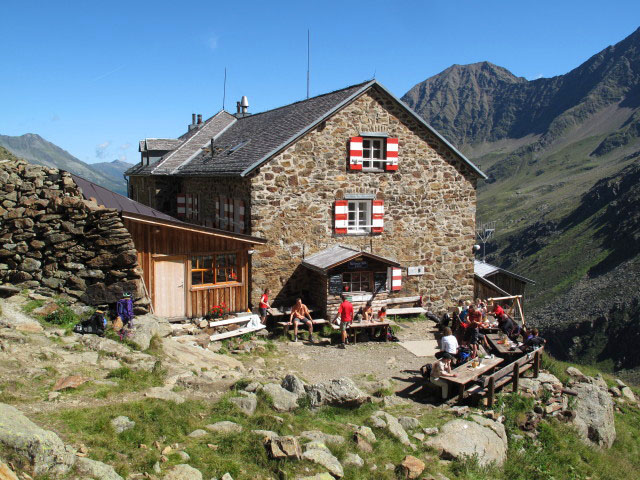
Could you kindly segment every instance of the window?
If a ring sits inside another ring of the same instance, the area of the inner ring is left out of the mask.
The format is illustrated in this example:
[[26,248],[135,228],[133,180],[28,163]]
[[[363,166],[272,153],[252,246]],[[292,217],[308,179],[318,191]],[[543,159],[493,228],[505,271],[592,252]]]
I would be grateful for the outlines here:
[[366,169],[383,170],[384,166],[384,158],[383,139],[377,138],[363,138],[362,163],[363,170]]
[[369,233],[371,230],[371,210],[372,200],[348,200],[348,214],[347,233]]
[[348,292],[372,292],[371,285],[371,272],[346,272],[342,274],[343,284],[343,291]]
[[198,256],[192,257],[191,267],[192,287],[205,286],[233,282],[237,282],[240,280],[237,272],[237,255],[234,253],[230,254],[220,254],[205,256]]

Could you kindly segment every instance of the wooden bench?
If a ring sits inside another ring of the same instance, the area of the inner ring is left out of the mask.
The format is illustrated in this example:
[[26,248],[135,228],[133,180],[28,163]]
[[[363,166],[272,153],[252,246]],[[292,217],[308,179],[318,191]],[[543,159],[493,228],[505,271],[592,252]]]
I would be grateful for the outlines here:
[[[387,341],[389,328],[391,324],[389,321],[363,321],[359,322],[351,322],[347,329],[347,333],[353,333],[353,343],[356,344],[357,342],[357,331],[362,329],[369,328],[382,328],[383,332],[384,340]],[[340,326],[333,323],[329,324],[333,330],[340,330]]]
[[408,303],[414,304],[419,301],[421,297],[419,296],[409,296],[405,297],[389,298],[384,301],[385,305],[400,305]]
[[[289,329],[294,325],[289,323],[288,321],[280,321],[275,324],[283,328],[283,332],[285,336],[288,335]],[[313,326],[320,325],[328,324],[329,322],[327,320],[321,319],[313,319],[312,322]],[[306,328],[306,324],[301,324],[298,329],[303,328],[307,329]]]
[[251,326],[248,325],[250,321],[258,319],[257,315],[249,314],[244,314],[237,317],[229,319],[209,322],[209,327],[217,327],[235,324],[243,326],[234,330],[211,335],[210,337],[210,341],[216,341],[258,331],[267,327],[260,323],[259,325]]
[[409,307],[405,308],[393,308],[387,309],[387,316],[393,316],[395,321],[398,315],[411,315],[415,314],[419,315],[422,314],[426,314],[427,310],[422,307]]
[[520,375],[533,367],[533,374],[534,378],[538,378],[543,348],[539,348],[533,352],[526,353],[520,358],[502,368],[491,375],[485,376],[478,379],[478,383],[472,387],[468,389],[469,395],[486,396],[487,400],[488,406],[492,408],[494,402],[496,389],[500,388],[510,383],[513,383],[513,392],[517,392]]
[[486,335],[486,337],[493,350],[499,355],[509,358],[513,358],[519,356],[523,353],[522,349],[516,346],[512,348],[510,339],[508,343],[499,343],[500,339],[500,333],[491,333]]

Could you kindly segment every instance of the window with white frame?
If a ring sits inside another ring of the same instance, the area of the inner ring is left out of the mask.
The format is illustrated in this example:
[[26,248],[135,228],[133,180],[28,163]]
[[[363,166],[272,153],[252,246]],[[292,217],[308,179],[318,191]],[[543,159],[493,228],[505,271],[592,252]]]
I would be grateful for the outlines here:
[[363,170],[383,170],[385,161],[384,148],[385,141],[381,138],[376,138],[364,137],[362,141],[362,166]]
[[371,212],[372,200],[348,200],[348,215],[347,232],[351,234],[364,233],[369,233],[371,230]]

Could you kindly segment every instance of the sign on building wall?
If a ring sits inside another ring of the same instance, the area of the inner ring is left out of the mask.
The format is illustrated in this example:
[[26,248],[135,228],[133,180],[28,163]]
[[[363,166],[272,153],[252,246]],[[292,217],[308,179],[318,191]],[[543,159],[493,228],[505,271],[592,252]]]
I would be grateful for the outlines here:
[[424,274],[424,266],[409,266],[407,272],[409,276],[413,276],[422,275]]

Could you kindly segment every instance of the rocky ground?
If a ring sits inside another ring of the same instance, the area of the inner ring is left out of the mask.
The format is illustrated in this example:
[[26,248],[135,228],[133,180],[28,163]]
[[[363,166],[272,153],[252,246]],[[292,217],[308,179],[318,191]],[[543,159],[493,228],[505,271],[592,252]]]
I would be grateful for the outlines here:
[[[244,479],[419,478],[424,479],[471,478],[464,473],[469,468],[484,472],[485,478],[501,478],[514,449],[540,446],[540,425],[552,417],[562,424],[572,424],[585,443],[607,449],[615,443],[614,413],[637,404],[633,391],[622,384],[607,385],[604,380],[570,370],[564,383],[547,372],[536,379],[521,379],[522,405],[516,416],[509,413],[514,407],[504,402],[492,410],[433,404],[432,390],[420,391],[415,370],[430,359],[416,357],[396,343],[363,342],[341,351],[324,339],[314,344],[261,336],[214,343],[203,349],[201,336],[180,334],[165,321],[152,316],[138,317],[133,334],[123,342],[116,336],[77,335],[37,320],[37,309],[27,316],[28,296],[18,293],[0,303],[0,479],[57,478],[108,480],[153,478],[158,479]],[[397,334],[401,341],[434,338],[433,324],[422,321],[402,322]],[[43,305],[40,312],[54,307]]]

